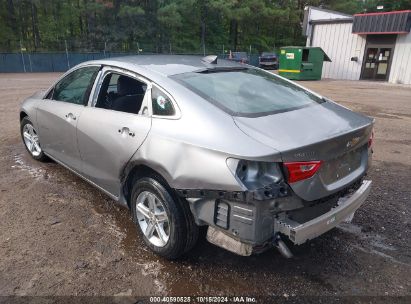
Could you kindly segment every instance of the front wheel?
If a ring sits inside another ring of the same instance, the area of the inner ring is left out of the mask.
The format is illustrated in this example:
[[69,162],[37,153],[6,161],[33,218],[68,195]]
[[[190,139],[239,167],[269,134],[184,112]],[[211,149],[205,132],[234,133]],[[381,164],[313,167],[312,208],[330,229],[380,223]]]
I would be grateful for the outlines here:
[[149,248],[156,253],[168,259],[176,259],[193,247],[198,237],[198,228],[195,224],[192,216],[187,205],[177,197],[169,187],[155,179],[150,177],[146,177],[136,181],[133,187],[131,198],[131,207],[133,215],[133,219],[136,224],[138,230]]
[[38,134],[31,121],[26,117],[24,117],[21,122],[21,136],[27,150],[33,158],[39,161],[46,161],[47,157],[44,153],[41,147],[39,138]]

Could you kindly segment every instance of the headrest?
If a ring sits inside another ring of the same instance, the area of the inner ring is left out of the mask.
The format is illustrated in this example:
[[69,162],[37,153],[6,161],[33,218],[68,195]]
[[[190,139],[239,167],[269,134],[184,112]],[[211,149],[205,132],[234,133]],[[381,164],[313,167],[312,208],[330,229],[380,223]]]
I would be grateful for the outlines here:
[[117,94],[121,96],[130,95],[140,94],[144,94],[145,92],[143,87],[143,83],[140,82],[132,78],[125,76],[119,76],[117,83]]

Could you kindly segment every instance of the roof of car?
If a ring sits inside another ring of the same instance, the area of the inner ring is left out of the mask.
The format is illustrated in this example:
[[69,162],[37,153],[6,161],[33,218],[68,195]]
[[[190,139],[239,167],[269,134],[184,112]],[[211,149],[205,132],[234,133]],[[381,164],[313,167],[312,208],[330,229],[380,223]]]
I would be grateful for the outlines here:
[[94,61],[96,63],[111,65],[119,65],[123,67],[129,65],[141,67],[152,72],[166,76],[209,69],[217,67],[219,68],[236,67],[241,66],[240,64],[230,61],[222,59],[218,59],[217,64],[213,64],[202,61],[203,56],[187,55],[136,55],[130,56],[118,57]]

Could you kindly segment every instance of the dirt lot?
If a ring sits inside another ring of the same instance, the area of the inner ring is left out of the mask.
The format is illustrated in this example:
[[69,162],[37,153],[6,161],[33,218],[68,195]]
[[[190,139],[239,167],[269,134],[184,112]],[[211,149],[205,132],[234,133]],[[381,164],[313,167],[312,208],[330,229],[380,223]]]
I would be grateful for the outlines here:
[[411,295],[410,205],[411,195],[411,88],[380,83],[340,81],[303,82],[306,86],[348,107],[376,118],[374,163],[369,176],[374,182],[372,192],[366,203],[357,213],[352,224],[346,224],[304,245],[292,248],[296,258],[287,261],[273,250],[258,256],[246,258],[235,256],[202,240],[186,259],[176,262],[168,262],[147,251],[135,230],[127,210],[114,205],[111,200],[64,168],[52,162],[43,164],[33,161],[25,151],[19,135],[18,106],[21,100],[35,91],[50,85],[59,75],[55,74],[0,74],[0,171],[0,295],[211,295],[274,295],[285,297],[296,295],[378,295]]

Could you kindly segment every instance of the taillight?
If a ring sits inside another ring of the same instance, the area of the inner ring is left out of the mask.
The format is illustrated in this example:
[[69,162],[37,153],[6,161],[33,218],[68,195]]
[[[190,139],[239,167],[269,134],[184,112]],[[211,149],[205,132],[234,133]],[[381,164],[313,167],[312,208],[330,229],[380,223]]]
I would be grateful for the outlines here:
[[318,170],[320,167],[322,163],[322,161],[309,161],[307,162],[285,162],[284,164],[288,171],[288,183],[292,183],[312,177]]
[[372,130],[370,137],[368,141],[368,148],[371,148],[373,144],[374,134],[374,130]]
[[283,174],[281,168],[280,163],[272,162],[265,162],[246,160],[241,160],[232,158],[228,158],[226,162],[228,167],[233,174],[236,178],[242,185],[245,189],[253,191],[254,190],[261,189],[272,184],[277,184],[283,181]]

